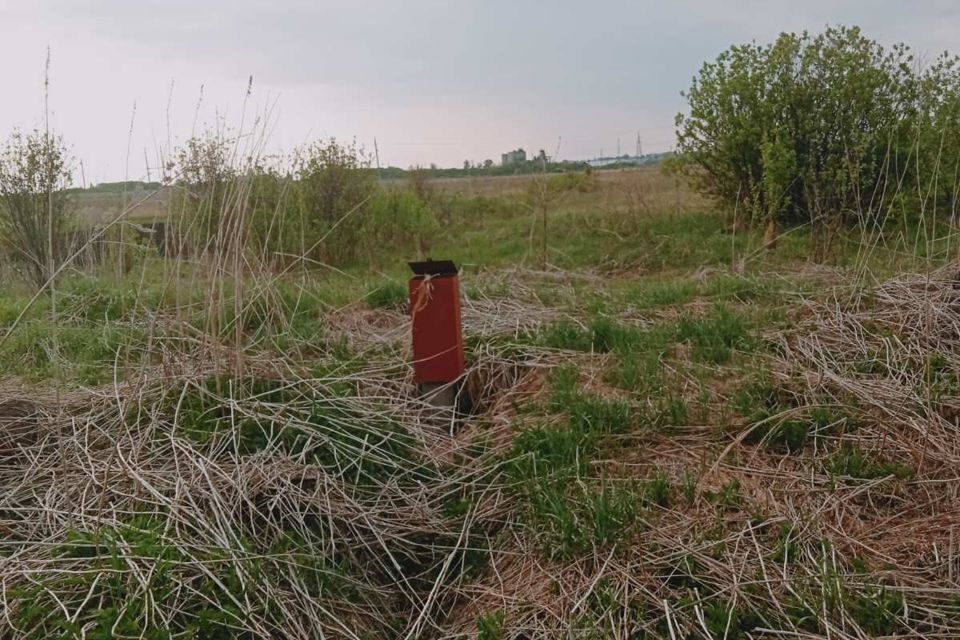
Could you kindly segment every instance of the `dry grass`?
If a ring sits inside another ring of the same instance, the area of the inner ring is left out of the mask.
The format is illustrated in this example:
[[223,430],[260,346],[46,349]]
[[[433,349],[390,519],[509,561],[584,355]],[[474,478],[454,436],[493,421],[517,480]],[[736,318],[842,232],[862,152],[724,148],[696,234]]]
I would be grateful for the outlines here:
[[[638,213],[703,211],[707,202],[690,189],[684,178],[669,174],[657,166],[633,169],[599,170],[593,171],[588,182],[588,189],[582,193],[565,195],[562,203],[564,208],[598,208],[610,212]],[[441,192],[469,196],[500,197],[521,197],[530,192],[532,184],[539,180],[548,180],[558,174],[548,174],[544,176],[532,175],[433,179],[427,183]]]
[[[548,372],[563,362],[580,361],[585,392],[623,398],[623,391],[603,389],[609,356],[565,353],[516,341],[556,321],[578,322],[576,315],[537,303],[536,286],[554,276],[521,271],[483,276],[507,281],[513,296],[475,296],[464,304],[467,332],[481,339],[469,377],[481,413],[450,434],[450,426],[438,423],[414,395],[405,353],[406,318],[401,312],[344,309],[329,317],[332,334],[347,339],[362,359],[358,368],[331,360],[324,375],[310,373],[325,362],[248,355],[239,361],[227,346],[213,358],[210,344],[157,345],[163,363],[131,381],[57,397],[21,387],[6,390],[0,456],[3,598],[0,611],[13,636],[28,635],[57,618],[93,625],[92,611],[114,607],[142,626],[201,620],[198,602],[223,612],[229,626],[257,637],[387,637],[476,637],[478,620],[503,612],[502,637],[742,637],[762,637],[861,638],[887,635],[949,637],[957,627],[955,527],[960,521],[955,481],[960,325],[955,266],[932,274],[896,278],[864,296],[811,302],[796,312],[797,326],[766,361],[779,407],[760,418],[723,413],[730,398],[715,397],[705,421],[662,431],[643,429],[612,437],[581,482],[630,486],[660,473],[670,485],[669,501],[644,509],[629,537],[566,561],[548,560],[517,506],[515,493],[503,473],[517,425],[549,395]],[[810,431],[801,451],[778,449],[775,424],[805,419],[822,406],[835,413]],[[386,422],[410,437],[410,451],[399,456],[381,442]],[[465,551],[490,549],[478,575],[464,570]],[[875,470],[838,463],[838,454],[856,447]],[[315,579],[327,571],[355,586],[317,589]],[[450,517],[449,499],[470,495],[466,513]],[[40,602],[45,614],[20,627],[29,604]],[[253,424],[260,435],[256,447],[244,449],[242,434]],[[259,393],[238,386],[241,380],[272,381]],[[312,417],[319,405],[334,411],[331,422]],[[212,421],[197,423],[197,401]]]
[[[673,488],[669,503],[646,513],[635,536],[613,548],[599,548],[571,562],[548,562],[526,538],[502,538],[482,580],[461,588],[462,607],[449,617],[446,637],[470,637],[478,618],[504,611],[505,637],[745,637],[863,638],[874,637],[954,637],[960,618],[956,529],[960,515],[955,469],[960,465],[958,438],[960,351],[960,292],[955,265],[930,274],[902,276],[881,285],[872,294],[812,303],[797,313],[802,324],[781,338],[778,353],[765,363],[774,373],[770,389],[782,405],[762,417],[717,424],[724,402],[711,407],[711,424],[686,426],[670,434],[631,434],[609,448],[609,457],[595,461],[594,477],[622,483],[663,473]],[[790,452],[778,446],[777,425],[807,420],[804,448]],[[820,408],[832,412],[818,422],[809,417]]]

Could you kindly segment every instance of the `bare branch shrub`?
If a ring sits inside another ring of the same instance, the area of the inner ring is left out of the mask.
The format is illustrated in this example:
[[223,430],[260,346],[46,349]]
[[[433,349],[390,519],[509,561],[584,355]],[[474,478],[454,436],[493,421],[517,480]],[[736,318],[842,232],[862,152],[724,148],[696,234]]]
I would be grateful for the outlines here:
[[31,286],[38,291],[47,283],[64,259],[67,242],[66,235],[70,222],[70,198],[66,190],[72,179],[71,159],[61,137],[35,131],[28,134],[14,131],[0,152],[0,235],[4,244],[18,259]]

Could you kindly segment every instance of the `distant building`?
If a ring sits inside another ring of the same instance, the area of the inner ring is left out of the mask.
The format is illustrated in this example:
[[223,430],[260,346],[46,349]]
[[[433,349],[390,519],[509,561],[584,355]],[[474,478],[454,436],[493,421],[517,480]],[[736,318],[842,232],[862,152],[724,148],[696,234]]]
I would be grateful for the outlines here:
[[520,148],[501,155],[501,162],[502,166],[507,166],[515,164],[521,164],[527,162],[527,154],[525,150]]

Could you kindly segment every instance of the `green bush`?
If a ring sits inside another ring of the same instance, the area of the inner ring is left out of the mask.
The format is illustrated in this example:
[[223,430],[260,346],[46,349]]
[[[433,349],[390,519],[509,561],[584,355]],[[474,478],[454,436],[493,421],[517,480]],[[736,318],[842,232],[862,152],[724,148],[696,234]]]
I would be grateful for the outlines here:
[[376,176],[369,168],[369,162],[362,150],[354,144],[346,145],[331,139],[304,146],[295,153],[293,160],[295,182],[292,188],[296,202],[294,219],[301,227],[301,234],[304,239],[303,250],[309,257],[328,263],[341,264],[357,258],[361,248],[366,246],[364,237],[363,210],[376,193]]
[[16,259],[32,287],[37,290],[41,289],[54,274],[67,255],[66,233],[72,217],[71,196],[67,191],[72,179],[72,162],[62,137],[36,131],[24,135],[16,130],[0,150],[0,240]]
[[425,257],[435,236],[439,230],[439,224],[430,206],[410,190],[378,190],[372,196],[362,216],[357,222],[361,238],[360,243],[363,248],[369,261],[374,264],[383,254],[385,247],[389,247],[390,251],[405,254],[411,257]]
[[594,179],[592,173],[582,172],[569,172],[552,175],[547,179],[547,190],[553,193],[575,192],[582,193],[588,193],[596,190],[596,184]]
[[877,221],[882,215],[919,209],[920,192],[929,211],[954,202],[958,188],[953,180],[936,180],[939,167],[954,167],[960,159],[960,139],[956,135],[960,110],[960,78],[955,57],[944,54],[926,67],[919,66],[904,44],[887,49],[862,34],[858,28],[830,27],[818,35],[784,33],[772,44],[734,46],[703,66],[686,94],[689,112],[677,115],[678,151],[686,171],[701,190],[744,218],[775,227],[777,223],[812,223],[815,253],[825,256],[839,228],[855,222]]
[[179,152],[176,167],[181,188],[175,191],[187,237],[193,238],[201,252],[245,251],[276,267],[303,259],[308,265],[317,263],[345,265],[364,259],[372,264],[383,260],[385,247],[391,255],[424,256],[439,228],[437,217],[430,204],[411,189],[381,189],[363,151],[354,144],[342,144],[332,139],[304,146],[289,157],[247,160],[238,164],[231,161],[228,140],[218,133],[190,140]]

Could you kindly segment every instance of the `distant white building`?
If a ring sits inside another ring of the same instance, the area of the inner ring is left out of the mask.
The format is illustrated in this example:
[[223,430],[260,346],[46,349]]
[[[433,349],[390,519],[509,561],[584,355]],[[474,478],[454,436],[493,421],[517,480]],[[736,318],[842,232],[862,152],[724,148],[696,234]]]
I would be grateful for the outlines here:
[[507,166],[515,164],[521,164],[527,162],[527,152],[522,148],[501,154],[501,166]]

